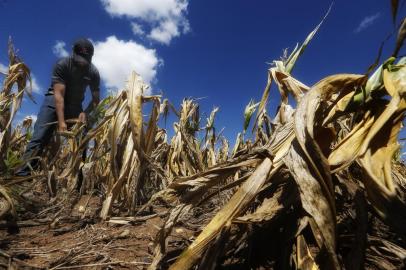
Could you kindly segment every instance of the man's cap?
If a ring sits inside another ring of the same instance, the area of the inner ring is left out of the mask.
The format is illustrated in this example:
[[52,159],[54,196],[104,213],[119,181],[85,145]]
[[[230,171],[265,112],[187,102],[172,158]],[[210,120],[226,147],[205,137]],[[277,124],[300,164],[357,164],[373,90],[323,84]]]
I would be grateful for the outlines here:
[[92,43],[87,39],[83,38],[76,40],[73,46],[73,56],[76,61],[88,64],[90,64],[94,51],[94,47]]

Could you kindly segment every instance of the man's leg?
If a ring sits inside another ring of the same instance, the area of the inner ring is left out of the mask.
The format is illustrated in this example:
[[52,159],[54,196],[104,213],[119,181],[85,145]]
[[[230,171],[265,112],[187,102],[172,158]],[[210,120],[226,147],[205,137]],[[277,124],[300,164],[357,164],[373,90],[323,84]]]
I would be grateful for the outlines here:
[[[27,144],[25,152],[23,156],[23,160],[27,160],[35,156],[41,155],[43,149],[49,142],[52,136],[56,126],[53,124],[48,124],[57,120],[56,115],[55,108],[53,104],[53,96],[46,96],[44,102],[41,107],[40,111],[38,115],[37,120],[34,126],[34,131],[31,139],[29,143]],[[31,172],[27,163],[17,174],[21,176],[27,175]],[[28,163],[35,169],[38,165],[38,160],[33,160]]]

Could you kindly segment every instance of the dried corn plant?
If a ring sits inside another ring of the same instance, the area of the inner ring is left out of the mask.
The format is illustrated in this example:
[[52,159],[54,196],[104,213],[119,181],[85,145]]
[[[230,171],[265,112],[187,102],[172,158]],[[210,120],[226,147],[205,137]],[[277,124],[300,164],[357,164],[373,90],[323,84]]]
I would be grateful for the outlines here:
[[[340,269],[344,267],[352,269],[368,268],[395,269],[405,267],[406,252],[404,245],[406,222],[405,178],[399,166],[393,166],[395,153],[399,150],[398,136],[401,129],[405,110],[406,71],[405,58],[386,60],[371,76],[354,74],[339,74],[326,77],[310,88],[292,77],[291,72],[297,59],[317,31],[319,24],[301,46],[296,48],[290,56],[274,62],[274,66],[269,70],[268,83],[258,107],[255,127],[256,141],[244,154],[238,151],[245,143],[242,134],[238,136],[232,159],[191,176],[177,178],[164,190],[154,196],[151,201],[162,200],[174,206],[156,239],[155,256],[150,268],[189,269],[212,269],[224,267],[251,268],[259,267],[309,269]],[[222,205],[211,209],[196,236],[179,247],[178,251],[183,250],[174,262],[169,255],[169,240],[174,227],[191,219],[191,212],[209,201]],[[265,109],[272,81],[276,83],[281,95],[281,102],[276,115],[272,121]],[[383,227],[371,226],[374,232],[367,233],[368,221],[387,224],[400,239],[392,236],[390,241],[382,238]],[[229,199],[223,203],[213,196],[213,186],[217,192],[227,193]],[[246,108],[246,123],[256,105],[252,101]],[[296,108],[289,104],[288,96],[295,97]],[[248,125],[244,124],[244,133]]]
[[[11,129],[11,125],[15,115],[20,107],[25,92],[32,100],[31,90],[32,92],[30,72],[29,68],[17,57],[12,43],[10,38],[9,43],[9,49],[8,53],[9,59],[9,67],[4,79],[2,89],[0,93],[0,151],[0,172],[3,172],[5,156],[7,152],[7,146],[10,142],[12,130]],[[28,81],[29,85],[26,85]]]
[[[17,112],[21,105],[22,100],[25,92],[32,100],[31,90],[32,92],[31,83],[30,70],[16,55],[15,50],[10,37],[8,47],[9,67],[5,74],[0,74],[5,76],[0,94],[0,177],[8,177],[14,173],[14,171],[22,161],[20,160],[22,152],[19,152],[26,142],[25,135],[21,134],[22,126],[18,126],[13,132],[12,126],[12,122]],[[10,190],[4,186],[2,179],[0,182],[0,219],[9,211],[15,216],[14,200]],[[23,125],[27,132],[32,122],[27,119]]]
[[[406,106],[406,58],[396,58],[403,41],[406,24],[402,23],[393,55],[369,74],[338,74],[326,77],[310,87],[294,78],[292,72],[296,62],[320,27],[321,22],[290,55],[286,54],[269,68],[267,82],[261,100],[257,103],[251,101],[244,110],[242,129],[232,147],[215,127],[215,118],[219,109],[215,107],[203,124],[197,100],[184,99],[178,111],[167,99],[161,101],[161,96],[145,96],[147,86],[135,71],[130,77],[126,87],[115,96],[104,99],[90,117],[90,124],[86,126],[74,119],[69,131],[58,135],[55,140],[59,146],[54,154],[42,157],[42,165],[33,175],[46,182],[51,195],[60,200],[85,194],[100,193],[103,201],[100,211],[100,219],[106,220],[115,215],[141,215],[152,206],[162,204],[167,210],[164,223],[155,239],[154,257],[150,269],[375,269],[399,269],[405,266],[406,191],[405,166],[395,157],[400,148],[398,137],[402,128]],[[0,98],[2,112],[0,124],[2,141],[13,141],[13,153],[21,152],[29,134],[29,120],[12,130],[10,124],[20,103],[30,72],[14,55],[10,60],[10,70]],[[280,91],[280,103],[274,116],[269,115],[267,105],[273,84]],[[167,131],[158,126],[160,119],[165,120],[171,109],[178,119],[173,125],[173,137],[168,141]],[[12,210],[12,199],[8,188],[13,185],[0,181],[0,197],[9,205],[5,212]],[[174,240],[177,225],[189,231],[191,237]],[[392,1],[393,17],[397,12],[397,1]],[[13,94],[11,86],[18,83],[18,91]],[[251,122],[252,136],[248,134]]]

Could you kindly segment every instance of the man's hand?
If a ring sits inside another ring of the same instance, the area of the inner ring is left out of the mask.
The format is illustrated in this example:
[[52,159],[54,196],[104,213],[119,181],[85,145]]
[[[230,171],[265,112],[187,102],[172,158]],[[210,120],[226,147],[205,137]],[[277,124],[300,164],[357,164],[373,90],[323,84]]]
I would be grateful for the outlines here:
[[81,112],[78,117],[78,119],[81,123],[86,124],[86,119],[87,121],[86,117],[86,113],[85,112]]
[[62,121],[64,122],[58,122],[58,132],[66,132],[67,130],[67,126],[66,122]]

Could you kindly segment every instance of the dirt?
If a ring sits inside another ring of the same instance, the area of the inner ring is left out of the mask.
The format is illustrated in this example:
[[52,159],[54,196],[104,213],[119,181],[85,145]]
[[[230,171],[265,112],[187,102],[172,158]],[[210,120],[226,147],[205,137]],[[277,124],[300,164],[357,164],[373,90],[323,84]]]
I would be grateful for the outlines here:
[[[158,214],[162,209],[158,210],[153,213],[141,218],[146,220],[134,221],[129,224],[116,224],[107,221],[103,222],[95,219],[99,205],[98,198],[94,197],[83,196],[79,202],[73,208],[68,219],[56,219],[45,224],[33,226],[29,223],[22,225],[25,221],[20,219],[20,232],[16,234],[9,234],[6,229],[0,229],[0,269],[41,269],[146,269],[153,259],[154,239],[163,222],[163,217]],[[174,230],[173,239],[189,237],[191,232],[177,226]]]

